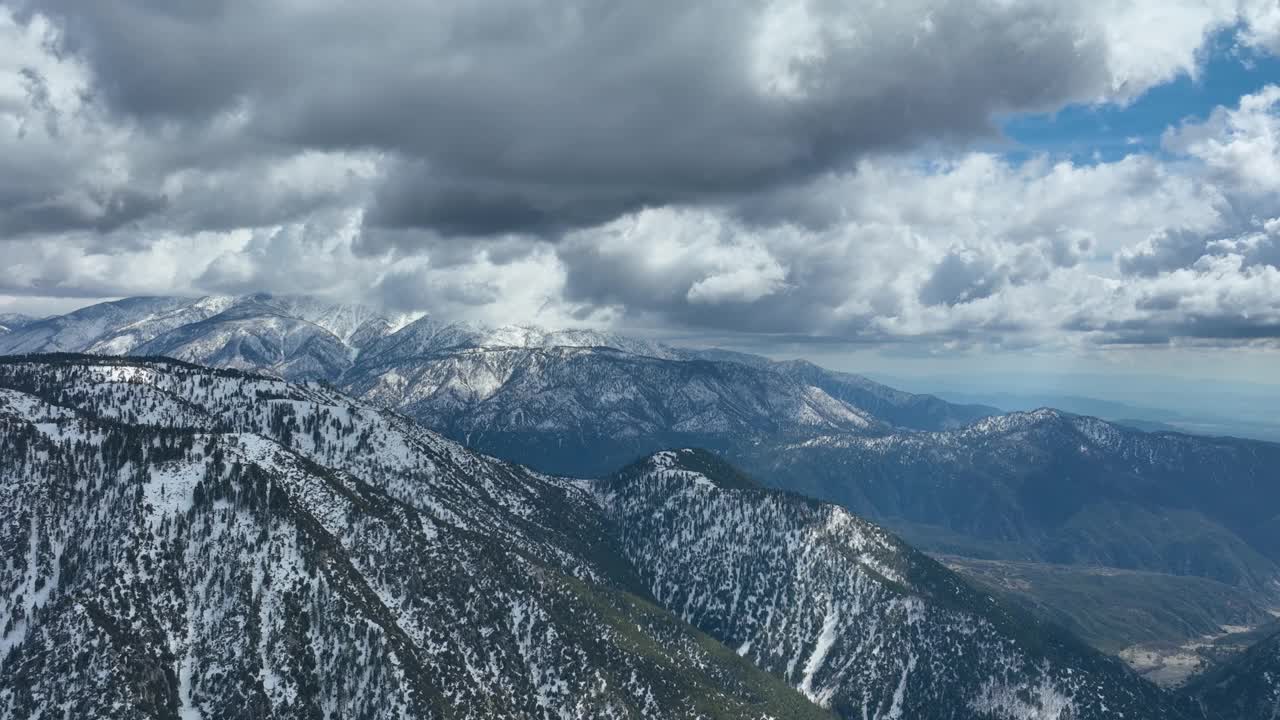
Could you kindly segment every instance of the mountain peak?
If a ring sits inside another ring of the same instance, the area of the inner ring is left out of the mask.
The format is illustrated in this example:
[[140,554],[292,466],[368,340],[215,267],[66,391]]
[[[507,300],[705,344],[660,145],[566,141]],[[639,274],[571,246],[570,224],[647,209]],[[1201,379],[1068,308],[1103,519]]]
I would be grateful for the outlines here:
[[699,448],[683,448],[656,452],[619,471],[616,477],[624,482],[633,477],[652,477],[673,478],[699,486],[733,490],[745,490],[764,489],[762,485],[711,451]]
[[0,335],[17,330],[37,320],[36,318],[27,315],[15,313],[0,313]]
[[983,418],[969,427],[968,431],[977,434],[997,434],[1021,431],[1048,424],[1062,422],[1068,419],[1071,415],[1055,409],[1045,407],[1034,410],[1014,412]]

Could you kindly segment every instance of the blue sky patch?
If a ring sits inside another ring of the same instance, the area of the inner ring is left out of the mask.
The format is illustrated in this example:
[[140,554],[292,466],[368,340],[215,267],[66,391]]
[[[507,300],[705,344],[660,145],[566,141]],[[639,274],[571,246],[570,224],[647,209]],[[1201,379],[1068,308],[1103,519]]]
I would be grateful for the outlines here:
[[1224,34],[1216,41],[1197,78],[1184,75],[1174,81],[1155,87],[1128,105],[1072,105],[1050,114],[1028,114],[1009,117],[1000,126],[1008,141],[998,149],[1015,161],[1044,153],[1082,163],[1116,160],[1133,153],[1159,151],[1161,135],[1168,128],[1188,118],[1203,120],[1218,106],[1235,107],[1243,95],[1254,93],[1268,84],[1280,82],[1280,58],[1246,53],[1232,45],[1229,35]]

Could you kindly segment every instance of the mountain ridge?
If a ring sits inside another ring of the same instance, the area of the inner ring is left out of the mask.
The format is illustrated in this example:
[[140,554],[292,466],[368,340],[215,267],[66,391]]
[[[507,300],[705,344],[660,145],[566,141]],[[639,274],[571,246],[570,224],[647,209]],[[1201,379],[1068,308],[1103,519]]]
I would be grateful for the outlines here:
[[[0,362],[0,470],[24,482],[0,488],[9,523],[0,526],[0,544],[23,550],[6,594],[5,654],[0,658],[0,703],[19,713],[59,705],[93,717],[229,716],[312,717],[335,711],[359,716],[540,717],[555,711],[578,717],[824,717],[790,690],[627,590],[628,578],[594,559],[610,541],[586,494],[470,452],[415,426],[318,386],[296,386],[231,370],[215,371],[175,362],[106,361],[64,357]],[[63,485],[67,464],[83,468],[71,487]],[[96,678],[111,678],[111,693],[99,693]]]
[[[58,704],[100,717],[221,716],[243,712],[298,719],[333,710],[361,714],[469,717],[824,717],[813,701],[842,716],[1029,719],[1067,711],[1074,720],[1108,717],[1105,708],[1126,708],[1127,718],[1195,718],[1179,701],[1074,640],[1061,643],[1034,621],[1005,626],[990,619],[1011,612],[878,528],[833,505],[759,487],[713,455],[682,451],[652,456],[632,483],[559,480],[476,454],[399,416],[342,395],[320,383],[293,384],[244,371],[208,369],[178,361],[64,355],[0,360],[0,475],[23,480],[0,485],[1,541],[21,562],[5,568],[6,652],[0,658],[0,702],[19,709]],[[732,595],[753,623],[737,629],[711,619]],[[838,622],[781,598],[794,595],[815,604],[842,597]],[[111,677],[111,693],[93,693],[85,677]],[[978,672],[950,660],[962,648]],[[686,590],[672,596],[658,577]],[[705,574],[710,566],[736,590]],[[927,567],[920,578],[903,568]]]
[[[131,316],[114,307],[76,311],[100,334],[68,331],[66,315],[0,337],[0,352],[49,340],[48,327],[62,328],[57,345],[75,336],[100,349],[113,337],[150,338],[130,350],[325,382],[385,408],[397,410],[469,447],[555,475],[596,478],[658,450],[695,446],[712,449],[768,485],[836,502],[888,527],[927,551],[991,561],[1037,562],[1166,574],[1172,586],[1241,599],[1240,610],[1224,615],[1224,624],[1243,624],[1262,610],[1280,605],[1280,517],[1261,516],[1276,500],[1265,473],[1276,446],[1234,440],[1139,433],[1112,423],[1046,410],[998,416],[992,408],[949,404],[931,396],[906,394],[851,374],[828,371],[803,361],[777,361],[730,351],[674,348],[597,331],[545,331],[531,327],[492,329],[425,316],[411,322],[304,298],[253,296],[176,302],[147,298]],[[1205,621],[1200,604],[1187,603],[1183,615],[1145,625],[1170,633],[1163,640],[1181,644]],[[1124,612],[1166,613],[1167,608],[1119,604],[1101,588],[1081,602],[1110,608],[1106,617],[1090,615],[1095,627],[1115,626]],[[1025,588],[1030,607],[1053,607],[1055,581]],[[1175,580],[1184,576],[1227,585],[1223,591]]]
[[[203,338],[214,350],[191,347],[190,340],[208,334],[211,326],[191,329],[175,337],[166,337],[188,325],[196,325],[233,312],[223,320],[251,320],[255,314],[264,318],[279,316],[305,322],[325,331],[352,356],[352,364],[327,367],[322,378],[313,378],[308,367],[299,372],[268,364],[246,365],[290,379],[324,379],[335,384],[344,384],[343,375],[358,359],[372,367],[437,355],[451,350],[470,349],[504,350],[567,347],[611,349],[635,356],[675,361],[733,362],[795,376],[829,373],[809,364],[801,373],[802,361],[777,362],[740,353],[672,347],[607,331],[581,329],[547,330],[524,324],[490,328],[464,322],[444,322],[427,315],[411,321],[405,317],[390,319],[365,306],[349,304],[331,304],[304,296],[276,296],[260,293],[242,296],[210,296],[198,298],[142,297],[102,303],[30,323],[0,341],[0,355],[40,352],[85,352],[101,354],[165,354],[208,365],[228,365],[231,361],[216,354],[226,340]],[[951,406],[933,397],[903,393],[848,373],[830,373],[838,381],[858,384],[865,390],[864,399],[879,395],[902,402],[915,398],[976,417],[995,411],[981,406]]]
[[[544,330],[527,326],[492,328],[425,317],[392,321],[360,306],[328,305],[315,299],[260,294],[237,297],[127,299],[90,307],[38,323],[0,338],[0,354],[52,351],[171,356],[206,365],[259,370],[289,379],[321,379],[407,413],[457,439],[467,439],[484,450],[534,463],[551,472],[596,477],[635,457],[672,444],[721,444],[734,438],[776,434],[811,434],[817,428],[854,432],[884,433],[897,423],[925,429],[961,425],[991,412],[989,408],[950,405],[931,397],[903,394],[854,375],[829,373],[829,382],[820,382],[825,370],[735,353],[677,348],[597,330]],[[543,453],[542,464],[523,453],[562,444],[550,435],[577,435],[574,447]],[[863,408],[872,404],[892,417],[888,421]]]

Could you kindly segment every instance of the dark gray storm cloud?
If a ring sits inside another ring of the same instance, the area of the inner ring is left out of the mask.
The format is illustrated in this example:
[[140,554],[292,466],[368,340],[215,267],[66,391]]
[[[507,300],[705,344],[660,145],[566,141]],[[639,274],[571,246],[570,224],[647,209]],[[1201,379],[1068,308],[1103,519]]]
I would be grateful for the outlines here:
[[952,252],[948,253],[921,288],[920,297],[925,304],[932,305],[944,304],[951,305],[988,297],[996,291],[1000,282],[996,269],[982,258]]
[[837,167],[864,153],[990,133],[992,113],[1044,109],[1108,93],[1112,79],[1106,47],[1093,31],[1094,17],[1064,3],[978,4],[957,1],[866,6],[824,1],[805,4],[731,1],[622,3],[596,0],[391,2],[293,4],[219,0],[169,3],[150,0],[20,0],[24,13],[48,13],[62,26],[62,50],[87,59],[99,97],[112,114],[151,130],[197,136],[221,118],[237,117],[244,142],[345,151],[378,151],[400,161],[385,177],[368,220],[376,225],[427,227],[457,235],[550,231],[597,224],[639,207],[714,201],[785,184]]
[[1268,88],[1166,132],[1161,153],[1085,162],[1038,154],[1024,161],[974,149],[1000,147],[995,128],[1008,113],[1053,111],[1072,103],[1121,104],[1198,67],[1207,37],[1228,29],[1240,47],[1277,48],[1263,3],[1212,1],[907,0],[873,3],[838,0],[470,0],[400,1],[98,0],[0,0],[0,294],[86,297],[166,292],[315,292],[490,321],[599,322],[863,342],[919,339],[1030,344],[1077,334],[1112,343],[1119,339],[1267,337],[1279,311],[1280,89]]
[[5,187],[8,183],[0,180],[0,236],[10,237],[75,230],[89,230],[99,233],[109,233],[165,208],[167,203],[164,197],[127,189],[111,191],[91,191],[71,196],[50,196],[35,188]]
[[1280,338],[1280,320],[1273,318],[1251,320],[1238,314],[1229,312],[1218,314],[1184,314],[1168,321],[1160,322],[1148,321],[1102,322],[1090,323],[1076,329],[1086,329],[1100,334],[1096,342],[1111,345],[1168,345],[1172,339],[1185,339],[1223,345],[1232,345],[1244,341],[1273,340]]

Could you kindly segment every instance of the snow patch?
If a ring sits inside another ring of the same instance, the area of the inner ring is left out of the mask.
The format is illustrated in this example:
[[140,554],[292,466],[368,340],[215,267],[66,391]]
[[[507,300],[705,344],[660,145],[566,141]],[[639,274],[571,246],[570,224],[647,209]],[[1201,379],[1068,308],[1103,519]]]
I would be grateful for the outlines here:
[[176,463],[156,469],[143,487],[143,502],[148,514],[150,525],[154,529],[164,517],[184,513],[192,508],[194,489],[204,476],[204,465]]
[[979,695],[970,704],[971,709],[1004,720],[1063,720],[1075,716],[1074,704],[1071,699],[1057,690],[1046,677],[1027,694],[1027,687],[1014,686],[990,680],[984,685]]
[[810,655],[803,669],[803,678],[799,687],[800,691],[817,703],[825,707],[830,698],[830,692],[815,692],[813,688],[813,677],[822,667],[830,651],[836,640],[840,621],[839,611],[833,606],[829,604],[820,634]]

